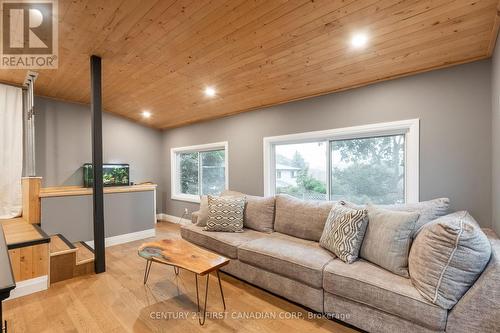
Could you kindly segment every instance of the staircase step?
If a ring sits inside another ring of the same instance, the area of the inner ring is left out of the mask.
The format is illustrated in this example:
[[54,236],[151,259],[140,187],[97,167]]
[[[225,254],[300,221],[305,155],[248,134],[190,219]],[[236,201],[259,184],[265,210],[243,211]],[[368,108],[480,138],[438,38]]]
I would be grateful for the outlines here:
[[78,242],[74,243],[74,245],[77,249],[76,256],[76,265],[80,265],[88,263],[94,262],[95,258],[94,252],[92,248],[88,246],[85,242]]
[[69,279],[73,277],[73,273],[74,269],[77,248],[62,235],[60,234],[56,234],[51,236],[50,249],[50,282],[53,283]]
[[51,235],[50,250],[50,255],[51,257],[70,253],[78,251],[77,250],[77,248],[62,235],[61,234]]

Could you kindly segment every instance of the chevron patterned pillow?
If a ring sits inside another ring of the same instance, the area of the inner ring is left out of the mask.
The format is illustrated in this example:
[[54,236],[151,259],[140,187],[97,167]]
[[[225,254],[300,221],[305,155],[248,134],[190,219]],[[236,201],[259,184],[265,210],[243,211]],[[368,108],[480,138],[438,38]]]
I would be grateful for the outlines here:
[[320,241],[320,245],[324,248],[332,252],[343,261],[350,264],[355,261],[358,257],[361,246],[368,223],[367,213],[367,209],[355,209],[347,207],[339,203],[334,206],[330,212],[325,225]]
[[245,197],[219,197],[208,195],[208,218],[206,226],[203,230],[208,231],[231,232],[243,232],[243,225],[245,202],[246,201]]

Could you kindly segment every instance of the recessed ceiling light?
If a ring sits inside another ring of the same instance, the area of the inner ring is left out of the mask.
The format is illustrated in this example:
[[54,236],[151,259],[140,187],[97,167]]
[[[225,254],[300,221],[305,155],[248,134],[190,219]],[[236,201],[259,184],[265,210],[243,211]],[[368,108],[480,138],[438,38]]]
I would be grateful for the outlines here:
[[204,91],[205,95],[208,97],[214,97],[216,93],[215,89],[212,87],[206,87]]
[[152,117],[151,116],[151,112],[149,111],[143,111],[142,113],[142,117],[147,119],[148,118]]
[[367,46],[366,45],[368,41],[368,37],[366,34],[362,33],[358,33],[354,35],[353,34],[351,41],[351,45],[355,48],[363,48],[361,47]]

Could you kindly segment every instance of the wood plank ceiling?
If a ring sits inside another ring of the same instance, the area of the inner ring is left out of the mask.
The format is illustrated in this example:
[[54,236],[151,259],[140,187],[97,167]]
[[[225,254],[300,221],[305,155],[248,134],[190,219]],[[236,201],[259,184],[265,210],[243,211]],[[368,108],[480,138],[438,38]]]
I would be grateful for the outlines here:
[[[103,57],[104,107],[108,111],[157,128],[168,128],[229,115],[262,107],[355,87],[392,78],[489,57],[494,46],[498,28],[498,0],[341,0],[60,0],[59,49],[59,70],[41,70],[36,86],[36,94],[69,101],[89,103],[89,55],[97,54]],[[25,76],[26,70],[0,70],[0,81],[21,84]],[[367,48],[353,49],[350,44],[351,36],[359,31],[369,35]],[[218,94],[213,98],[204,97],[203,90],[208,86],[214,86]],[[152,116],[149,120],[141,119],[142,110],[151,110]]]

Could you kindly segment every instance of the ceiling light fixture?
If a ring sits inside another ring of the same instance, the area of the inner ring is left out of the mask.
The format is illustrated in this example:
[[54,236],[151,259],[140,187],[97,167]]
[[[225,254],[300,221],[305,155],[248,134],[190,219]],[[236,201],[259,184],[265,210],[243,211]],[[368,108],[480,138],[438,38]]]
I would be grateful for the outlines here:
[[212,87],[206,87],[204,91],[204,94],[208,97],[214,97],[216,93],[215,89]]
[[353,34],[351,41],[351,45],[355,48],[359,48],[365,47],[368,41],[368,37],[366,34],[362,33],[358,33],[354,35]]
[[147,119],[151,117],[151,112],[149,111],[143,111],[142,113],[142,117]]

